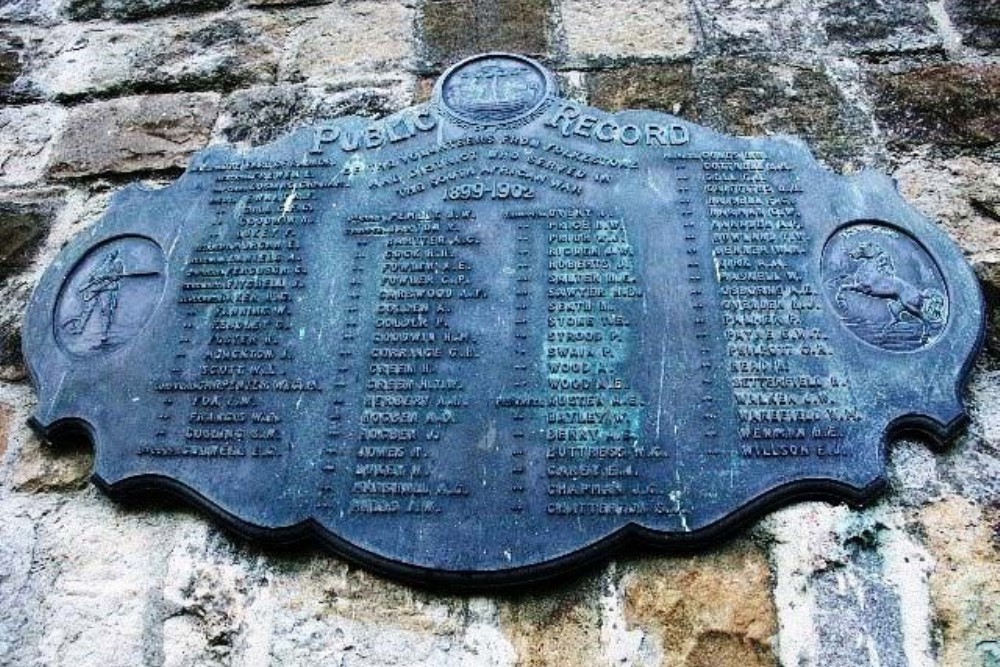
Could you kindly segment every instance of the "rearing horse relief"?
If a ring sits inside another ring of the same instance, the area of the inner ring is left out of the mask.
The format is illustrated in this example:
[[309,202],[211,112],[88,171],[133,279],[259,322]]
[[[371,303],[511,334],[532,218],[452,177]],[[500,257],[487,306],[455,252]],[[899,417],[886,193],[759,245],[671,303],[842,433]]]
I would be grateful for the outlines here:
[[879,245],[870,241],[863,241],[849,251],[848,256],[857,266],[853,273],[847,276],[847,281],[840,284],[835,297],[838,306],[845,312],[850,310],[845,293],[856,293],[868,297],[885,300],[890,319],[882,328],[881,333],[885,334],[909,318],[920,325],[920,344],[927,343],[929,336],[929,327],[945,321],[947,305],[944,294],[936,288],[922,289],[899,277],[889,254]]

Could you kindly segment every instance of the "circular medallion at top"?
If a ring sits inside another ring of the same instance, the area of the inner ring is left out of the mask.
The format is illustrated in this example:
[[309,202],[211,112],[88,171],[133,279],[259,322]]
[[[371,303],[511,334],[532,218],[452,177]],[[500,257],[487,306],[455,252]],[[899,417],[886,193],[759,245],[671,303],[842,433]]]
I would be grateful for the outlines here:
[[487,125],[505,124],[528,119],[544,105],[553,88],[553,82],[549,74],[538,64],[527,58],[511,54],[496,53],[476,56],[458,63],[448,70],[438,82],[437,97],[442,107],[457,119],[468,123]]

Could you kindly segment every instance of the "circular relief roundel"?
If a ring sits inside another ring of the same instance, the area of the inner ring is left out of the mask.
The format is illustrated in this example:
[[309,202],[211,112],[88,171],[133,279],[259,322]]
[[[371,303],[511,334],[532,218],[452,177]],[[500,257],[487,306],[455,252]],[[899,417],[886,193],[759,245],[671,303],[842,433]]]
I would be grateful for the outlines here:
[[457,118],[470,123],[485,124],[505,123],[528,117],[545,103],[549,90],[549,79],[540,67],[528,59],[508,54],[492,54],[469,59],[454,66],[442,79],[439,95],[442,105]]
[[823,252],[822,261],[823,280],[827,297],[844,327],[863,341],[886,350],[902,352],[916,350],[930,344],[941,335],[949,318],[949,301],[943,276],[931,256],[911,235],[888,224],[875,221],[862,221],[842,228],[829,238]]
[[150,239],[138,236],[122,236],[105,241],[88,250],[68,274],[61,287],[54,310],[53,324],[56,341],[66,351],[77,356],[91,356],[110,352],[130,342],[141,330],[153,313],[163,291],[165,280],[165,261],[160,247]]

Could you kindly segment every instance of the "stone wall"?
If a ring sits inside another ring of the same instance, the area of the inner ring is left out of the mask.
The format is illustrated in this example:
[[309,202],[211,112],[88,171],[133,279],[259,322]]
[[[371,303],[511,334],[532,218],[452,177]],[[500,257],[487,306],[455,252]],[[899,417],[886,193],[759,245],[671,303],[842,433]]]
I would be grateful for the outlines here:
[[[0,7],[0,485],[0,665],[138,666],[143,665],[573,665],[856,667],[1000,666],[1000,315],[1000,3],[994,0],[483,0],[2,0]],[[630,556],[550,586],[486,597],[440,595],[389,582],[317,551],[280,552],[260,548],[221,532],[205,518],[177,505],[130,508],[113,504],[87,483],[93,451],[50,447],[25,427],[35,400],[20,354],[19,325],[31,288],[63,243],[100,217],[112,194],[136,179],[161,184],[177,176],[194,150],[216,142],[264,143],[306,120],[348,114],[378,117],[427,98],[435,76],[462,56],[485,50],[510,50],[535,56],[557,71],[569,96],[611,110],[629,107],[665,110],[731,134],[800,134],[829,168],[848,172],[870,167],[893,174],[903,195],[955,237],[977,270],[991,308],[988,341],[965,394],[973,418],[966,433],[945,449],[906,440],[890,446],[890,488],[881,500],[863,511],[816,502],[774,513],[715,550],[684,556]]]

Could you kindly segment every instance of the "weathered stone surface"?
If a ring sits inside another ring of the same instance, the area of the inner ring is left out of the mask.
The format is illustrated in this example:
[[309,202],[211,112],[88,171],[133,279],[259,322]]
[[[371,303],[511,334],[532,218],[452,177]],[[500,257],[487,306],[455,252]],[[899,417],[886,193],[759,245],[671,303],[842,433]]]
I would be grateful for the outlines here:
[[796,51],[808,48],[817,41],[819,34],[816,11],[808,9],[812,3],[803,3],[796,0],[756,0],[750,3],[743,0],[691,0],[692,10],[694,14],[702,47],[710,54],[740,54],[773,51]]
[[985,346],[985,355],[991,369],[1000,369],[1000,257],[977,263],[974,267],[979,277],[987,307],[987,319]]
[[26,377],[25,365],[21,350],[21,329],[23,322],[23,312],[31,293],[32,284],[17,277],[0,282],[0,302],[3,306],[0,310],[0,380],[19,381]]
[[874,3],[863,0],[829,0],[819,7],[823,29],[828,40],[853,52],[866,53],[894,53],[941,48],[942,42],[935,29],[935,23],[925,3],[917,3],[906,0],[884,0]]
[[76,446],[62,446],[55,448],[45,443],[32,433],[25,433],[13,465],[11,484],[18,491],[32,493],[81,489],[87,484],[93,463],[93,451],[90,445],[81,439]]
[[191,154],[205,145],[218,112],[219,95],[214,93],[185,94],[133,97],[84,105],[74,108],[68,117],[65,130],[60,138],[49,163],[49,174],[61,178],[165,169],[184,166]]
[[0,96],[6,97],[8,89],[21,73],[22,69],[21,56],[21,51],[24,42],[17,37],[0,32]]
[[254,625],[266,625],[271,636],[270,658],[277,664],[335,664],[347,667],[400,664],[428,667],[458,667],[464,665],[514,667],[517,659],[514,648],[499,627],[499,611],[495,601],[485,598],[441,597],[390,583],[334,560],[311,559],[295,562],[289,561],[270,571],[271,601],[254,616]]
[[0,607],[0,664],[11,665],[17,664],[14,656],[23,649],[24,628],[32,623],[32,619],[25,614],[38,611],[39,603],[31,597],[33,585],[31,569],[36,551],[37,537],[35,523],[27,513],[14,512],[10,506],[3,506],[5,519],[0,524],[0,597],[4,602]]
[[49,25],[58,21],[57,10],[60,0],[7,0],[0,4],[0,20],[14,22],[30,23],[44,25]]
[[410,104],[414,84],[411,76],[400,73],[361,81],[346,90],[332,90],[300,84],[258,87],[236,92],[224,102],[217,129],[228,142],[247,142],[251,145],[259,145],[274,140],[300,125],[321,119],[347,115],[358,115],[368,117],[383,117]]
[[[519,667],[552,667],[569,664],[582,667],[604,663],[601,642],[601,613],[595,602],[603,582],[596,577],[589,577],[583,581],[575,581],[571,584],[548,587],[541,593],[514,596],[501,604],[500,623],[517,651]],[[565,641],[572,636],[573,642]]]
[[934,664],[934,647],[931,634],[928,578],[933,559],[913,535],[906,514],[888,507],[876,507],[860,512],[845,507],[814,503],[786,508],[766,518],[761,528],[772,535],[771,558],[776,580],[774,591],[780,626],[778,641],[780,664],[831,667],[855,667],[860,664],[877,664],[895,667]]
[[905,157],[892,174],[898,185],[900,193],[927,216],[938,221],[975,260],[981,258],[985,261],[997,261],[992,257],[1000,247],[1000,165],[995,160],[964,156],[951,158],[923,157]]
[[547,56],[550,51],[550,25],[553,9],[551,0],[487,0],[483,2],[469,3],[462,0],[429,0],[423,3],[420,24],[423,48],[423,58],[430,66],[439,68],[450,65],[464,57],[486,51],[508,51],[537,56]]
[[927,443],[913,440],[905,440],[893,443],[890,451],[888,471],[892,492],[899,504],[907,507],[920,506],[934,501],[949,490],[947,484],[940,476],[938,466],[939,452],[930,450]]
[[274,8],[283,7],[306,6],[330,4],[338,0],[244,0],[243,4],[248,7],[257,8]]
[[928,545],[936,561],[931,574],[931,593],[942,641],[939,658],[942,665],[972,665],[992,667],[990,642],[995,644],[1000,636],[1000,546],[996,534],[998,515],[996,508],[990,510],[957,496],[950,496],[924,509],[920,514],[921,524],[926,532]]
[[569,0],[561,4],[561,23],[567,46],[567,56],[571,62],[584,62],[623,58],[675,58],[689,54],[696,44],[688,2],[681,0],[669,0],[652,6],[639,0]]
[[864,145],[871,140],[866,119],[862,111],[843,95],[825,71],[815,64],[782,62],[761,58],[734,58],[718,57],[696,63],[694,70],[697,88],[695,114],[701,122],[725,132],[746,135],[791,134],[802,138],[820,159],[835,167],[853,164],[864,152]]
[[[7,445],[11,429],[11,416],[12,412],[10,407],[6,404],[0,403],[0,461],[1,463],[7,450]],[[2,574],[0,574],[0,579],[2,579]]]
[[33,94],[31,87],[21,78],[24,70],[24,53],[25,47],[24,40],[19,36],[3,31],[0,35],[0,103],[7,103],[29,101],[36,101],[38,96]]
[[22,647],[21,660],[15,660],[14,664],[76,665],[80,667],[98,667],[112,665],[160,664],[161,643],[157,635],[152,613],[158,601],[164,571],[165,545],[170,543],[170,531],[158,527],[155,515],[141,521],[107,506],[92,494],[75,494],[72,503],[67,503],[48,516],[38,529],[38,548],[49,557],[48,572],[42,576],[51,582],[39,592],[43,595],[42,612],[32,622],[33,643]]
[[206,11],[222,8],[229,4],[229,0],[67,0],[62,6],[62,13],[72,20],[110,19],[123,20],[136,20],[173,13],[184,13]]
[[924,68],[902,73],[873,72],[869,80],[875,99],[876,114],[889,142],[903,147],[915,144],[932,143],[951,148],[984,148],[994,145],[1000,138],[1000,114],[996,113],[995,101],[1000,97],[1000,65],[947,65]]
[[55,199],[37,199],[30,195],[26,197],[10,196],[0,196],[0,283],[6,278],[27,268],[36,251],[52,223],[59,204]]
[[690,63],[679,64],[630,66],[618,69],[598,71],[588,75],[586,80],[589,103],[597,107],[611,111],[633,108],[658,110],[679,115],[691,120],[698,120],[694,106],[695,88]]
[[67,24],[53,30],[32,56],[40,64],[28,76],[31,85],[46,96],[63,101],[140,93],[231,89],[235,87],[273,82],[277,70],[280,46],[288,29],[284,22],[265,16],[215,16],[208,18],[176,19],[150,24],[107,25]]
[[28,193],[0,194],[0,305],[0,380],[19,380],[25,377],[24,361],[21,352],[21,329],[24,308],[31,290],[32,282],[17,275],[29,267],[39,247],[47,235],[62,202],[56,194],[43,191],[39,194]]
[[965,436],[956,443],[938,455],[937,468],[941,482],[946,485],[943,491],[958,495],[982,505],[995,504],[1000,495],[1000,418],[995,409],[1000,403],[1000,371],[996,370],[995,361],[986,360],[983,370],[973,375],[968,389],[971,423]]
[[994,50],[1000,47],[1000,0],[945,0],[945,8],[952,22],[962,35],[963,44],[981,49]]
[[260,619],[255,618],[257,600],[266,601],[270,596],[268,575],[255,564],[220,546],[205,527],[187,524],[181,527],[168,557],[163,595],[163,608],[160,614],[163,623],[164,665],[220,664],[232,660],[245,650],[266,656],[268,647],[247,646],[253,625]]
[[44,175],[45,164],[51,151],[54,136],[58,133],[64,121],[66,113],[64,109],[54,105],[42,104],[22,107],[0,107],[0,186],[16,186],[29,184],[39,181]]
[[772,583],[766,554],[751,543],[741,541],[715,552],[684,559],[644,559],[632,569],[625,581],[628,620],[660,638],[664,654],[663,667],[709,667],[717,665],[736,665],[751,667],[777,664],[772,644],[777,630],[775,609],[771,594]]
[[359,76],[368,77],[388,71],[397,71],[408,62],[412,53],[413,9],[402,4],[364,0],[345,4],[326,5],[312,10],[311,20],[292,30],[288,35],[280,70],[280,79],[287,82],[314,84],[333,81],[356,81]]

